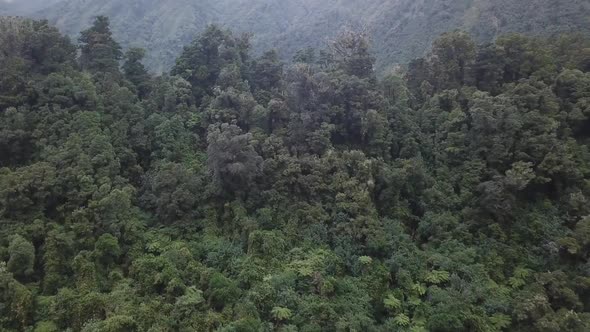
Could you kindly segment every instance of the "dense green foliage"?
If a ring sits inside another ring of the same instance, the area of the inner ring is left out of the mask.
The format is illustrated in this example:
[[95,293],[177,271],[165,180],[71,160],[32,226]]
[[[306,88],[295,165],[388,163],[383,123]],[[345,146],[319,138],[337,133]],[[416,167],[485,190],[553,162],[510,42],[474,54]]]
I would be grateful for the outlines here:
[[151,78],[142,64],[145,51],[133,48],[124,54],[111,33],[108,18],[98,17],[93,26],[80,34],[78,49],[47,22],[0,18],[0,330],[5,331],[550,331],[589,331],[590,323],[590,41],[581,35],[539,40],[510,34],[491,44],[478,46],[467,33],[454,32],[441,35],[426,57],[412,61],[406,70],[377,79],[369,43],[363,33],[345,32],[321,52],[300,51],[294,63],[281,63],[275,51],[252,57],[249,39],[213,25],[186,47],[169,74]]
[[499,35],[516,32],[538,35],[550,35],[562,32],[580,31],[590,33],[590,2],[586,0],[287,0],[109,0],[93,1],[83,0],[20,0],[12,3],[13,9],[7,12],[23,14],[19,7],[35,8],[42,5],[48,7],[30,13],[54,22],[61,30],[73,37],[88,26],[96,15],[107,15],[113,20],[113,31],[124,47],[142,47],[150,50],[146,59],[147,66],[156,72],[166,71],[174,65],[174,60],[197,33],[204,31],[208,23],[217,23],[227,26],[235,31],[253,33],[252,44],[257,54],[272,48],[279,50],[282,59],[290,59],[299,50],[309,47],[323,48],[327,39],[331,40],[340,33],[342,26],[365,27],[374,41],[376,64],[380,74],[394,63],[404,63],[425,53],[438,35],[459,28],[470,32],[478,42],[489,42]]

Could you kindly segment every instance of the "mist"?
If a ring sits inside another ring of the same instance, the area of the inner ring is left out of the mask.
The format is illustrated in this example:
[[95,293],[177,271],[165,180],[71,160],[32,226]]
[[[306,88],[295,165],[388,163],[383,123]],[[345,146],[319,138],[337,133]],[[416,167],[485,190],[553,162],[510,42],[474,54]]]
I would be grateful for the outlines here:
[[239,32],[252,33],[251,43],[256,53],[275,48],[283,59],[289,59],[299,50],[310,47],[318,49],[324,48],[327,42],[343,30],[351,27],[368,31],[377,60],[376,66],[380,69],[392,68],[424,53],[439,34],[456,29],[472,32],[478,42],[492,41],[498,35],[510,32],[519,32],[535,34],[590,30],[584,11],[574,6],[552,9],[553,0],[534,0],[535,6],[530,6],[530,0],[443,1],[439,0],[370,0],[366,1],[334,0],[327,1],[309,0],[280,1],[274,0],[177,0],[171,1],[149,0],[104,0],[98,1],[76,0],[3,0],[5,13],[47,19],[65,33],[76,39],[79,32],[89,26],[96,15],[104,15],[110,18],[114,33],[125,47],[140,47],[152,50],[146,60],[149,68],[156,73],[167,70],[184,46],[209,24],[218,24]]

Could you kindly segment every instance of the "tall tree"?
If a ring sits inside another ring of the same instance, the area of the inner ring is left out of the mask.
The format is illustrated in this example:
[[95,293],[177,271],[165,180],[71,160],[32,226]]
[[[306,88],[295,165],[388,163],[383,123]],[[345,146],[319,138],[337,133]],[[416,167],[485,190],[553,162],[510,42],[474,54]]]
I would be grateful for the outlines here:
[[212,125],[209,129],[207,140],[208,144],[207,150],[209,167],[214,177],[215,181],[223,193],[243,193],[248,191],[252,184],[252,180],[260,174],[262,159],[255,150],[252,141],[252,135],[249,133],[243,133],[239,127],[233,124],[224,123],[220,125]]
[[131,48],[125,53],[124,57],[125,61],[122,67],[125,77],[132,83],[133,83],[138,90],[138,95],[142,98],[146,97],[149,92],[150,86],[150,76],[148,72],[142,62],[145,57],[145,50],[141,48]]
[[190,46],[185,47],[171,71],[171,75],[177,75],[185,79],[191,83],[195,97],[199,100],[206,95],[211,93],[215,84],[223,69],[227,66],[234,66],[242,78],[245,74],[246,66],[250,44],[248,35],[235,36],[229,31],[223,29],[216,25],[210,25],[201,36],[194,40]]
[[366,78],[374,75],[374,64],[375,60],[370,51],[370,43],[368,34],[363,31],[356,31],[348,30],[341,33],[330,45],[330,50],[331,50],[335,60],[339,65],[347,74],[357,76],[361,78]]
[[115,73],[119,73],[119,62],[122,57],[121,47],[113,38],[108,17],[102,16],[97,16],[92,26],[86,30],[82,31],[79,38],[81,53],[79,61],[83,68],[92,72]]

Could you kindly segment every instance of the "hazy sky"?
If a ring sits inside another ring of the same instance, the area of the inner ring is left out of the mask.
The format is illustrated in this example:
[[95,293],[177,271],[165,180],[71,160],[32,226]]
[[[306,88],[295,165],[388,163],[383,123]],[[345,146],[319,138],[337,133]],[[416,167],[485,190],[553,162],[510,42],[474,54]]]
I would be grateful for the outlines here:
[[[63,0],[0,0],[0,5],[3,5],[11,10],[12,10],[11,14],[29,14],[29,12],[34,12],[48,7],[59,2]],[[98,1],[103,1],[101,0],[95,0]]]

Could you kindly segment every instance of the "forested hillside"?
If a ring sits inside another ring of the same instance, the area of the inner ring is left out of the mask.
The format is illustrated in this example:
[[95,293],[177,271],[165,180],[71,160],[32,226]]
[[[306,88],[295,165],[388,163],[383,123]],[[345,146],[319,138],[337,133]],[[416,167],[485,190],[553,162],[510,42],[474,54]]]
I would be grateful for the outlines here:
[[546,40],[508,34],[479,47],[469,34],[457,31],[440,35],[425,57],[413,60],[405,70],[378,77],[367,35],[351,30],[342,33],[319,52],[300,52],[292,63],[281,62],[275,50],[253,55],[248,37],[211,25],[186,46],[169,73],[151,77],[142,63],[147,51],[135,48],[124,51],[111,32],[108,17],[98,17],[74,42],[43,21],[0,18],[0,331],[62,331],[106,332],[154,331],[590,331],[590,42],[587,35],[566,35]]
[[[249,32],[254,34],[251,40],[256,55],[275,47],[282,59],[291,59],[297,51],[308,47],[321,48],[342,31],[342,27],[365,28],[372,39],[377,68],[382,72],[398,63],[404,64],[413,58],[424,55],[437,35],[459,28],[470,32],[478,42],[491,42],[495,37],[510,32],[549,36],[556,33],[577,31],[590,33],[590,2],[586,0],[334,0],[167,0],[52,0],[58,4],[33,12],[36,16],[46,18],[57,25],[62,31],[74,37],[89,26],[96,15],[106,15],[112,18],[115,35],[125,47],[142,47],[150,50],[146,60],[148,67],[157,72],[169,70],[184,46],[189,43],[195,34],[202,32],[209,23],[217,23],[227,26],[238,33]],[[31,4],[39,0],[26,0],[27,8],[34,8]],[[51,2],[41,1],[44,6]]]

